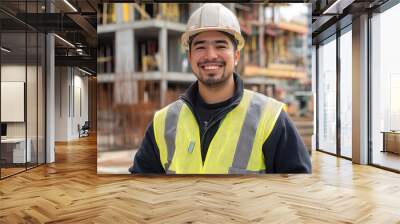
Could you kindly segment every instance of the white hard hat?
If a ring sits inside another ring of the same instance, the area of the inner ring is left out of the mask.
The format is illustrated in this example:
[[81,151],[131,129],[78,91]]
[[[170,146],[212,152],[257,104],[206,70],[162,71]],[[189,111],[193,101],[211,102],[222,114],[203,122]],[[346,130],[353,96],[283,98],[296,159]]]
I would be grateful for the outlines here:
[[181,39],[182,44],[185,49],[189,49],[189,41],[190,37],[198,33],[205,31],[222,31],[230,34],[236,39],[237,43],[237,49],[240,50],[244,45],[244,39],[241,34],[240,27],[237,17],[226,7],[219,3],[206,3],[199,8],[191,15],[187,24],[186,31],[182,34]]

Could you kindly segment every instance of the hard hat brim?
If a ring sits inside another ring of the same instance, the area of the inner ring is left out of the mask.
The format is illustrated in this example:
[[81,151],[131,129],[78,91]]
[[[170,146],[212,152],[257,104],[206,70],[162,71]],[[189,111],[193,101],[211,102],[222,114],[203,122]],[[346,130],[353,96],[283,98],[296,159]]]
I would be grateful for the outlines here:
[[189,41],[190,37],[199,33],[207,31],[220,31],[228,33],[232,35],[236,39],[238,44],[237,46],[237,50],[241,50],[243,48],[244,44],[244,39],[241,34],[237,32],[232,30],[231,28],[211,27],[203,27],[201,28],[200,28],[188,31],[183,33],[181,37],[181,43],[183,47],[187,50],[189,50]]

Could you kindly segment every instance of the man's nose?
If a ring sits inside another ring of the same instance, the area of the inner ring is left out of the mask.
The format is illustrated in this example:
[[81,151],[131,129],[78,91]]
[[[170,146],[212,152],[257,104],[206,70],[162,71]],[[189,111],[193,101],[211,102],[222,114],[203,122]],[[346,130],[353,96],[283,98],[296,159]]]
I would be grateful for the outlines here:
[[208,46],[207,49],[206,54],[206,58],[210,60],[210,59],[214,59],[217,58],[217,54],[216,49],[212,46]]

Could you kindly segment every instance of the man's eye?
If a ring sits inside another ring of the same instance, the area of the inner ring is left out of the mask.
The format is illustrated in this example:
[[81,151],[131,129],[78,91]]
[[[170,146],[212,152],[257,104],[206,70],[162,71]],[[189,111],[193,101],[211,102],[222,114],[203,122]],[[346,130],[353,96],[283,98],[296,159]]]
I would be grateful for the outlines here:
[[224,45],[218,45],[217,48],[220,49],[225,49],[227,47]]
[[204,46],[200,46],[195,48],[196,50],[203,49],[204,49]]

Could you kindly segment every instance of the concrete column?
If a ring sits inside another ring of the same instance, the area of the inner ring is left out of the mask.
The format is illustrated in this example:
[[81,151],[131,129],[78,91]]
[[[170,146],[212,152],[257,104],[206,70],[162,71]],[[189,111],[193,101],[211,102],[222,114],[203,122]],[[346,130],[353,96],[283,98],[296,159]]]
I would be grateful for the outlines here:
[[304,54],[307,59],[307,64],[306,62],[307,68],[307,72],[311,77],[312,75],[312,61],[313,61],[312,57],[313,52],[310,52],[310,49],[313,49],[312,42],[312,9],[311,4],[307,4],[308,11],[307,22],[308,30],[307,35],[304,36],[305,41],[304,42]]
[[168,68],[167,44],[167,29],[164,27],[160,29],[159,36],[159,45],[160,63],[160,67],[159,69],[161,73],[160,90],[160,103],[161,107],[165,106],[166,104],[167,84],[166,75]]
[[[135,49],[134,42],[135,44],[134,34],[134,30],[121,30],[116,32],[115,37],[115,50],[116,58],[115,62],[116,74],[115,79],[114,98],[116,103],[129,104],[134,104],[138,102],[138,87],[137,82],[132,79],[135,71],[134,54]],[[117,23],[123,23],[123,4],[116,4],[116,17]]]
[[353,20],[352,29],[352,71],[353,75],[352,82],[352,96],[353,94],[352,106],[352,159],[354,163],[361,164],[368,164],[368,38],[367,40],[368,32],[368,15],[361,15],[361,16]]
[[[109,61],[107,61],[105,66],[104,66],[105,68],[103,72],[107,73],[110,72],[111,72],[112,68],[112,63],[110,59]],[[110,57],[112,56],[111,47],[112,46],[107,45],[105,48],[105,57]]]
[[[55,146],[54,142],[55,132],[55,41],[53,32],[46,35],[45,47],[46,51],[46,56],[45,60],[46,64],[45,71],[46,93],[46,118],[46,125],[45,129],[46,134],[45,138],[46,144],[46,159],[45,163],[51,163],[55,162]],[[46,12],[50,13],[55,11],[54,5],[50,1],[46,1]]]
[[54,34],[46,34],[46,59],[47,63],[46,68],[46,163],[50,163],[55,162],[55,147],[54,143],[55,129],[55,53],[55,49]]
[[265,53],[264,40],[264,36],[265,28],[263,24],[264,24],[264,6],[263,4],[259,4],[258,12],[259,14],[259,23],[261,24],[259,27],[259,33],[258,37],[259,47],[260,63],[260,67],[264,67],[266,66],[265,59]]

